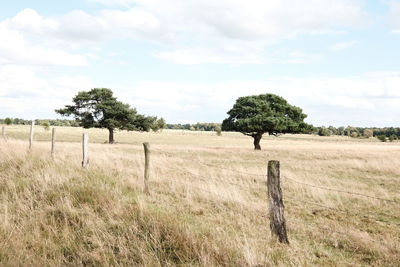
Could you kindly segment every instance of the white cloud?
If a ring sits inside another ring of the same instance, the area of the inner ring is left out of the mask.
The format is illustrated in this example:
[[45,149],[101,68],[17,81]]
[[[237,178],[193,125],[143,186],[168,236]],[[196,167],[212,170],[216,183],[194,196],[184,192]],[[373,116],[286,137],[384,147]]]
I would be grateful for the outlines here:
[[[180,122],[176,118],[188,121],[221,121],[239,96],[267,93],[273,93],[283,96],[291,103],[301,107],[309,116],[308,121],[319,124],[379,126],[387,126],[394,123],[400,123],[400,119],[395,115],[400,104],[400,72],[381,72],[379,73],[368,73],[357,76],[342,78],[333,77],[329,78],[293,78],[277,77],[259,81],[241,81],[211,84],[169,83],[144,82],[134,88],[126,87],[117,92],[124,100],[137,107],[141,111],[151,114],[165,116],[169,122]],[[114,88],[123,88],[118,85]],[[370,115],[374,113],[374,118]]]
[[63,14],[47,18],[40,15],[33,9],[25,9],[20,12],[14,17],[0,22],[3,27],[21,34],[26,38],[30,38],[42,43],[49,44],[55,44],[61,47],[68,46],[74,48],[80,48],[89,43],[98,42],[115,38],[139,38],[159,40],[166,38],[167,34],[163,33],[162,27],[157,18],[151,13],[139,7],[123,11],[119,10],[102,10],[96,13],[91,14],[81,10],[76,10]]
[[71,92],[69,92],[73,89],[74,91],[78,90],[80,91],[85,90],[89,90],[94,87],[94,85],[92,81],[86,77],[84,76],[63,76],[59,77],[56,77],[51,80],[51,82],[56,88],[61,89],[58,91],[63,92],[63,97],[69,97],[71,96]]
[[[264,63],[278,60],[271,60],[268,51],[268,46],[281,40],[307,34],[330,34],[340,32],[349,27],[357,27],[366,22],[366,15],[362,9],[361,1],[349,1],[339,0],[334,2],[321,0],[314,1],[298,0],[274,0],[270,1],[258,0],[223,0],[219,1],[207,0],[200,1],[192,0],[183,0],[175,1],[173,6],[167,2],[159,0],[146,1],[142,0],[136,0],[135,4],[154,14],[175,39],[175,43],[171,49],[153,54],[162,59],[182,64],[221,63],[237,64],[246,63]],[[311,60],[292,59],[287,61],[296,63],[307,62]],[[226,49],[234,45],[236,51]]]
[[20,98],[27,96],[38,96],[43,90],[47,90],[49,88],[47,82],[38,78],[31,68],[27,67],[15,66],[6,66],[0,67],[0,97],[14,96]]
[[385,2],[389,5],[389,12],[388,19],[391,26],[393,30],[392,32],[395,34],[399,34],[400,32],[400,2],[398,1],[387,1],[389,2]]
[[[112,39],[117,37],[156,41],[165,47],[160,51],[154,51],[153,55],[161,59],[180,64],[200,64],[204,63],[229,64],[256,64],[268,62],[285,61],[271,58],[268,46],[284,39],[305,35],[318,34],[332,34],[345,31],[347,28],[358,27],[365,23],[367,16],[363,10],[362,0],[338,0],[334,1],[320,0],[311,1],[305,0],[222,0],[218,1],[210,0],[177,0],[173,3],[160,0],[91,0],[108,5],[119,5],[126,6],[124,10],[112,9],[106,9],[92,14],[78,10],[65,14],[46,18],[39,15],[34,10],[28,9],[21,12],[15,17],[4,22],[8,28],[22,33],[26,36],[32,36],[40,40],[44,38],[49,42],[66,42],[70,47],[78,48],[88,41],[95,42]],[[289,58],[286,62],[301,63],[313,61],[309,59]]]
[[106,21],[102,18],[98,16],[92,15],[80,10],[77,10],[61,15],[53,17],[58,23],[57,29],[53,31],[48,31],[44,33],[44,36],[49,39],[58,39],[62,41],[67,41],[74,45],[79,44],[81,47],[84,43],[81,42],[96,42],[110,38],[112,30]]
[[5,24],[12,25],[13,28],[24,31],[28,31],[36,33],[41,33],[45,31],[51,30],[55,30],[58,26],[58,22],[56,20],[49,18],[44,18],[39,15],[35,10],[27,8],[18,13],[16,16],[6,21]]
[[229,47],[225,47],[225,49],[217,48],[209,48],[195,47],[178,49],[170,51],[153,53],[153,56],[173,63],[190,65],[199,64],[229,64],[233,65],[250,64],[300,64],[317,62],[321,59],[321,55],[315,54],[307,54],[297,51],[287,54],[289,55],[273,56],[266,57],[263,52],[256,47],[252,48],[248,46],[247,48],[241,47],[235,47],[238,49],[229,49]]
[[79,91],[89,89],[93,87],[93,83],[88,79],[80,76],[74,77],[57,77],[53,79],[47,79],[38,75],[33,68],[25,66],[8,65],[0,67],[0,106],[3,116],[11,116],[27,118],[33,118],[36,116],[55,117],[54,109],[62,107],[71,101],[71,97]]
[[177,0],[172,3],[160,0],[92,0],[90,1],[111,5],[118,5],[118,4],[139,6],[153,14],[173,30],[186,30],[195,31],[200,29],[193,28],[193,26],[207,27],[221,35],[233,39],[257,39],[289,37],[300,34],[309,33],[320,33],[335,30],[339,27],[349,27],[360,26],[365,22],[366,16],[362,9],[362,1],[356,0],[339,0],[335,1],[319,0],[312,1],[302,0],[272,0],[268,1],[260,0],[222,0],[218,1],[210,0]]
[[[292,104],[302,107],[305,113],[309,115],[308,121],[318,125],[322,124],[372,126],[390,126],[400,123],[400,119],[397,115],[400,102],[400,72],[377,72],[341,78],[337,77],[317,78],[304,78],[274,77],[258,81],[238,81],[204,84],[172,82],[142,82],[135,86],[129,86],[118,84],[110,84],[104,85],[114,89],[115,95],[121,100],[137,107],[139,112],[151,115],[163,116],[170,122],[220,121],[224,118],[236,99],[241,96],[268,93],[273,93],[283,96]],[[30,67],[12,66],[0,66],[0,110],[5,111],[2,116],[17,116],[26,118],[35,115],[42,118],[55,116],[54,109],[59,108],[71,102],[72,97],[79,91],[96,87],[95,83],[83,76],[46,78],[39,75]]]
[[190,48],[185,48],[162,52],[157,52],[153,54],[153,56],[173,63],[182,64],[209,64],[207,63],[215,64],[219,64],[223,63],[228,64],[261,64],[269,62],[264,56],[260,55],[262,53],[257,53],[257,48],[256,50],[246,49],[237,49],[230,50],[226,47],[225,49],[218,48],[188,47]]
[[136,9],[131,9],[127,11],[113,10],[105,10],[101,12],[101,14],[105,21],[113,21],[113,24],[121,28],[125,28],[127,29],[145,31],[143,32],[152,31],[160,27],[159,22],[155,16],[147,11],[140,8],[134,8]]
[[137,1],[135,0],[89,0],[89,2],[98,3],[103,4],[109,6],[129,6],[135,3]]
[[262,42],[245,42],[241,41],[231,42],[227,42],[221,41],[220,45],[212,46],[192,46],[179,48],[172,50],[157,52],[152,54],[154,57],[177,64],[185,64],[189,65],[200,64],[229,64],[233,65],[250,64],[299,64],[319,62],[322,56],[318,54],[311,54],[305,53],[299,50],[292,51],[288,51],[284,49],[279,49],[270,53],[266,53]]
[[36,44],[37,42],[28,40],[23,32],[26,31],[31,31],[36,33],[40,33],[46,30],[53,30],[57,23],[51,20],[43,19],[35,12],[32,10],[24,10],[15,17],[0,23],[0,64],[43,65],[53,65],[76,66],[88,65],[86,57],[64,51],[65,50],[45,46],[45,45]]
[[334,51],[339,51],[344,50],[348,48],[352,47],[358,42],[354,41],[348,41],[346,42],[342,42],[334,44],[328,48],[331,50]]

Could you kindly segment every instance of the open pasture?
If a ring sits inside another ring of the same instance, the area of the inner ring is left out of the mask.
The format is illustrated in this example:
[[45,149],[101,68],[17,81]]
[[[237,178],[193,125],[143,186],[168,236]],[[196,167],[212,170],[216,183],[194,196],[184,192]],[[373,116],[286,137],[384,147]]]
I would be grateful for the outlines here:
[[[400,260],[400,143],[382,143],[372,139],[354,139],[346,137],[324,137],[301,135],[287,135],[279,137],[266,137],[261,141],[262,151],[253,151],[251,138],[235,133],[223,133],[221,137],[211,132],[165,131],[157,133],[116,132],[116,145],[103,144],[107,139],[107,130],[72,128],[57,128],[57,147],[54,161],[50,156],[51,131],[46,131],[41,127],[35,127],[35,141],[32,151],[28,151],[29,126],[7,126],[8,141],[0,140],[0,264],[5,265],[21,264],[46,265],[68,264],[73,265],[221,266],[308,266],[312,265],[335,266],[399,266]],[[268,160],[280,160],[282,185],[290,246],[282,245],[270,238],[266,180],[265,175]],[[142,142],[151,143],[150,195],[142,194],[144,159]],[[87,170],[81,168],[81,144],[82,132],[88,132],[90,140],[90,164]]]

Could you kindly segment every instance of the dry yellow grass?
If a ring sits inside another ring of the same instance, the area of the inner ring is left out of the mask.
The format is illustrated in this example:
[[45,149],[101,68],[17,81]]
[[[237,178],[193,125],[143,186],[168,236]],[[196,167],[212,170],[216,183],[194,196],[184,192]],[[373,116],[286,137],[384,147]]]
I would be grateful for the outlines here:
[[[225,133],[220,138],[213,133],[166,131],[160,134],[150,133],[118,132],[115,139],[121,143],[114,145],[101,144],[107,139],[107,131],[94,129],[88,130],[90,137],[90,166],[88,170],[81,169],[81,133],[85,130],[77,128],[57,128],[58,143],[54,162],[50,157],[50,133],[36,127],[36,141],[31,152],[27,150],[28,127],[14,126],[6,128],[10,139],[0,143],[0,265],[120,265],[171,266],[175,265],[198,266],[308,266],[312,265],[331,266],[398,266],[400,262],[400,172],[399,143],[385,143],[340,137],[284,136],[277,138],[266,138],[262,141],[263,151],[253,151],[250,138],[234,133]],[[290,246],[277,244],[270,236],[265,178],[267,160],[281,160],[282,183]],[[152,165],[149,196],[142,193],[144,156],[142,144],[145,140],[150,142],[152,150]],[[290,180],[393,200],[388,202],[365,197],[320,189],[296,183]]]

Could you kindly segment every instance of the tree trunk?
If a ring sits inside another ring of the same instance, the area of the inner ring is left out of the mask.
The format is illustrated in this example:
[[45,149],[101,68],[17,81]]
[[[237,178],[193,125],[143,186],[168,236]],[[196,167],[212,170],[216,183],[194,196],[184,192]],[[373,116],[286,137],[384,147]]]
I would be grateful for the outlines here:
[[254,139],[254,149],[257,150],[261,150],[260,142],[263,134],[262,133],[258,133],[252,136]]
[[114,129],[110,128],[108,129],[109,131],[109,144],[113,144],[114,142]]

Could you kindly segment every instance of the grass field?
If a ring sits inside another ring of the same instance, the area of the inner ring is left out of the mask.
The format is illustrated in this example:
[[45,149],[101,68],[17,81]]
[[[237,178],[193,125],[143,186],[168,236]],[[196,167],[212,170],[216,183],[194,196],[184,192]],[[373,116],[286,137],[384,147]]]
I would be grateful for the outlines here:
[[[262,151],[253,151],[251,138],[235,133],[225,133],[221,136],[208,132],[166,131],[159,133],[116,132],[116,145],[103,144],[107,139],[107,131],[98,129],[58,128],[55,160],[50,159],[50,131],[37,127],[32,151],[28,152],[29,126],[7,126],[8,141],[0,141],[0,265],[49,265],[81,266],[85,265],[206,266],[400,266],[400,143],[382,143],[372,139],[355,139],[344,137],[329,137],[285,135],[278,138],[268,136],[262,140]],[[279,160],[281,164],[282,185],[290,246],[279,244],[270,236],[265,175],[268,160]],[[144,158],[142,144],[145,140],[151,144],[151,160],[150,195],[142,194]],[[81,136],[84,131],[90,135],[90,165],[88,170],[81,169]],[[387,201],[313,187],[307,184],[391,200]]]

